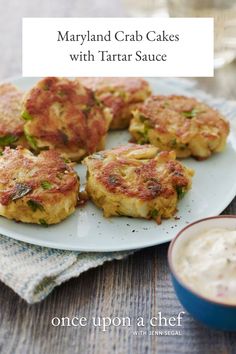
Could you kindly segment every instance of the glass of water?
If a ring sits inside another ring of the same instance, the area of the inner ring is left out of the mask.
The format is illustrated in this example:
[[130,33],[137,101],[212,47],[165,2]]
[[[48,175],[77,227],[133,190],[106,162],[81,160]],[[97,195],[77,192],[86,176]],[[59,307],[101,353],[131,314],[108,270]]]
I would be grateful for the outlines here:
[[214,57],[214,64],[216,69],[234,60],[236,56],[236,0],[168,0],[168,9],[170,17],[214,17],[214,48],[215,52]]

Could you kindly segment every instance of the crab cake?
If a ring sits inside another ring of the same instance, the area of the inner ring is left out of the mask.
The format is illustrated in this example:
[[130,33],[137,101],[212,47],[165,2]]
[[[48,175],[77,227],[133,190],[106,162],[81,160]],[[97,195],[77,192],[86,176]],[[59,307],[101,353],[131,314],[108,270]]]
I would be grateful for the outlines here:
[[133,113],[133,118],[131,122],[129,130],[135,142],[142,143],[150,143],[158,147],[162,150],[175,150],[177,157],[183,158],[193,156],[199,160],[208,158],[213,152],[220,152],[224,149],[229,131],[229,124],[219,112],[200,102],[193,98],[172,95],[174,96],[154,96],[150,98]]
[[132,116],[132,110],[136,107],[138,103],[142,103],[151,93],[151,90],[148,83],[144,80],[140,78],[117,78],[112,77],[102,78],[80,78],[81,83],[95,92],[96,99],[111,110],[113,118],[109,129],[124,129],[128,127]]
[[84,162],[88,169],[86,190],[89,196],[95,204],[103,210],[105,217],[123,215],[148,219],[155,219],[159,224],[162,218],[170,218],[175,214],[178,200],[191,188],[191,179],[193,171],[183,166],[181,162],[175,160],[175,151],[158,152],[158,148],[150,145],[143,145],[129,144],[117,148],[96,153],[86,158]]
[[73,161],[79,161],[82,157],[104,148],[104,143],[106,135],[111,119],[111,115],[108,109],[103,109],[97,104],[92,91],[82,86],[78,81],[61,78],[52,77],[46,78],[37,83],[35,87],[31,89],[24,99],[24,109],[22,115],[26,122],[24,128],[26,136],[33,150],[37,152],[41,150],[54,149],[58,151],[63,157],[71,159]]
[[10,84],[6,83],[0,85],[0,150],[6,146],[11,146],[13,147],[20,144],[26,146],[26,140],[24,136],[24,124],[21,118],[21,109],[22,105],[23,93],[14,86]]
[[79,189],[79,182],[78,177],[70,165],[66,164],[56,151],[51,150],[42,152],[36,157],[28,150],[21,147],[14,149],[7,147],[0,157],[0,215],[7,218],[27,223],[33,223],[45,225],[58,223],[74,212],[76,208]]

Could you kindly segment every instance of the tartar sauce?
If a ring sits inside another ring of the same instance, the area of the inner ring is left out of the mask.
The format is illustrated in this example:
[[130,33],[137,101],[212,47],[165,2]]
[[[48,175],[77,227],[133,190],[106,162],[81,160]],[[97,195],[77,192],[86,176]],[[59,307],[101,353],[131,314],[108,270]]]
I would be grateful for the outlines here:
[[230,304],[236,304],[236,231],[225,229],[214,228],[192,237],[180,248],[174,262],[176,271],[183,282],[196,292],[210,299]]

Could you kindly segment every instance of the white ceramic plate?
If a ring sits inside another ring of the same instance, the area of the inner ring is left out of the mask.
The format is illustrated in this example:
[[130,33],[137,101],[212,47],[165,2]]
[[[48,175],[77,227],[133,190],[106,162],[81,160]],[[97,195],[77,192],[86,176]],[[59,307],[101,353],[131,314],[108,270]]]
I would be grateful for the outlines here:
[[[142,248],[163,243],[172,239],[178,231],[189,223],[202,218],[220,214],[232,200],[236,194],[236,129],[231,132],[225,152],[214,156],[204,162],[198,162],[193,159],[184,160],[185,164],[195,170],[192,189],[179,204],[179,211],[175,219],[165,220],[159,226],[153,221],[123,217],[104,218],[101,211],[90,202],[83,208],[78,209],[71,217],[57,225],[44,228],[40,226],[17,223],[0,217],[0,233],[15,239],[38,245],[60,249],[84,251],[118,251]],[[159,94],[182,93],[192,95],[197,94],[191,86],[186,88],[182,81],[173,80],[149,79],[154,92]],[[129,139],[129,134],[125,132],[110,133],[108,138],[107,147],[111,147],[126,143]],[[23,90],[28,89],[37,81],[32,78],[18,78],[10,81]],[[85,182],[85,167],[78,165],[76,169],[81,178],[81,183]],[[224,102],[224,111],[228,112]]]

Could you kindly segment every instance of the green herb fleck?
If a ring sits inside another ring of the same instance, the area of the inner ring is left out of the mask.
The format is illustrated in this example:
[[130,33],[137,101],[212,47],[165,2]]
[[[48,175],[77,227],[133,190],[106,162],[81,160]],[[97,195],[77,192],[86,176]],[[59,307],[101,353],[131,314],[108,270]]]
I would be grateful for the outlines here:
[[41,187],[45,190],[48,190],[52,188],[52,184],[50,182],[46,181],[42,181],[41,183]]
[[21,114],[21,116],[25,121],[29,121],[33,119],[33,118],[27,111],[23,111]]
[[18,137],[8,134],[10,135],[8,135],[1,137],[0,138],[0,146],[8,146],[12,144],[18,140]]
[[98,97],[94,96],[94,99],[97,106],[103,106],[102,102]]
[[138,143],[142,145],[147,143],[148,141],[148,137],[146,132],[142,131],[138,131],[138,133],[140,136],[139,140],[138,138]]
[[179,200],[183,198],[186,193],[186,191],[183,187],[179,186],[176,187],[177,196]]
[[42,204],[37,201],[36,201],[32,199],[30,199],[27,203],[30,208],[31,208],[33,212],[36,212],[37,210],[44,211],[44,208]]
[[117,95],[125,100],[127,97],[127,93],[123,91],[119,91]]
[[193,109],[190,111],[183,111],[182,113],[186,118],[190,119],[195,117],[199,112],[199,110],[198,110],[194,108],[195,109]]
[[47,227],[48,227],[48,226],[47,222],[43,219],[39,219],[39,222],[42,226]]
[[48,151],[49,150],[49,146],[45,146],[41,147],[38,147],[38,151],[40,152],[43,151]]
[[139,118],[140,122],[144,122],[147,118],[142,114],[139,114]]
[[141,144],[145,144],[149,142],[148,134],[149,132],[149,128],[150,128],[146,122],[144,122],[144,126],[142,131],[138,131],[139,136],[140,134],[139,142],[138,140],[139,144],[143,145]]
[[92,108],[88,106],[86,108],[86,105],[82,110],[84,114],[85,112],[85,114],[90,112]]
[[29,143],[33,149],[37,150],[38,148],[36,139],[31,135],[30,135],[26,133],[26,137]]
[[68,158],[62,157],[63,161],[66,163],[71,163],[71,162]]
[[170,140],[169,144],[171,148],[175,148],[177,144],[177,143],[176,139],[171,139],[173,140]]
[[154,220],[155,219],[158,217],[159,213],[157,209],[153,209],[151,212],[151,216]]

